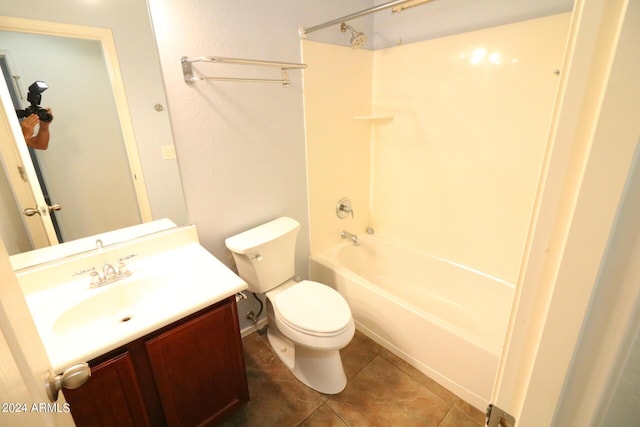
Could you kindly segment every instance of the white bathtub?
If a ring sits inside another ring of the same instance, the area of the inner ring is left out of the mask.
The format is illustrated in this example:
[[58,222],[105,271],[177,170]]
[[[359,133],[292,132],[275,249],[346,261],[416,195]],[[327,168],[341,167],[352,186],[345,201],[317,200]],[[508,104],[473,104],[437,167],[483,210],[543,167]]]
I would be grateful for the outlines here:
[[487,409],[506,330],[514,292],[514,285],[455,263],[418,252],[392,241],[362,234],[359,247],[345,242],[319,255],[311,257],[310,264],[311,278],[335,288],[345,297],[351,308],[358,329],[463,399],[482,410]]

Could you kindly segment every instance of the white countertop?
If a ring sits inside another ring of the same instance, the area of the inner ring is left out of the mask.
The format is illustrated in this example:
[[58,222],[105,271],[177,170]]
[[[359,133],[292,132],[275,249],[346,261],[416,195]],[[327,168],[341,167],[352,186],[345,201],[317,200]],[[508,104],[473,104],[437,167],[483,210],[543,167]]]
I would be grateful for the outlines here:
[[[195,228],[187,227],[159,236],[149,237],[118,245],[111,250],[98,251],[94,254],[66,260],[57,264],[21,271],[17,275],[53,368],[58,373],[74,362],[86,362],[246,289],[246,283],[198,243]],[[90,288],[89,274],[77,275],[72,274],[91,266],[100,268],[105,261],[112,262],[127,254],[136,254],[126,264],[132,275],[119,281],[96,288]]]

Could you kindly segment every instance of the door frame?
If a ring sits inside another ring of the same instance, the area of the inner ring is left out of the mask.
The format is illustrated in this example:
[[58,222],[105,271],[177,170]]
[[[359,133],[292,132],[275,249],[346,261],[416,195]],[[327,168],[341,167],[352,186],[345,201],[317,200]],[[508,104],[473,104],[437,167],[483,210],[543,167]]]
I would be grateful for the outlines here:
[[636,54],[640,22],[640,4],[627,0],[576,0],[565,60],[541,177],[506,340],[492,396],[494,404],[514,416],[518,426],[553,426],[555,414],[561,408],[565,382],[569,377],[584,322],[589,319],[589,306],[616,222],[619,207],[623,201],[626,182],[630,174],[640,131],[640,121],[636,114],[640,109],[640,63]]

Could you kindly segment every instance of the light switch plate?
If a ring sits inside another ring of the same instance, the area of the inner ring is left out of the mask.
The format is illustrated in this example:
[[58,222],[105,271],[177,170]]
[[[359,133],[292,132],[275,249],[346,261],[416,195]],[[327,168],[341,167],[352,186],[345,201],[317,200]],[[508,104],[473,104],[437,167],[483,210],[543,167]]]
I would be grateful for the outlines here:
[[177,158],[176,157],[175,149],[174,145],[165,145],[161,147],[162,153],[162,158],[166,160],[173,159]]

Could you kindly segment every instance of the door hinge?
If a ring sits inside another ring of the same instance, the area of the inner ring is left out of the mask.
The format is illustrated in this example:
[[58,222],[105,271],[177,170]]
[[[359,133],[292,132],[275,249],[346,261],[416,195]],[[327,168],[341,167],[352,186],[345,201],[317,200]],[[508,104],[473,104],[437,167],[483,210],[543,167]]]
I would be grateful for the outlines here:
[[503,410],[492,404],[489,404],[486,411],[486,427],[515,427],[516,423],[514,417]]
[[20,176],[21,178],[24,182],[28,182],[28,181],[25,169],[23,166],[18,166],[17,168]]

